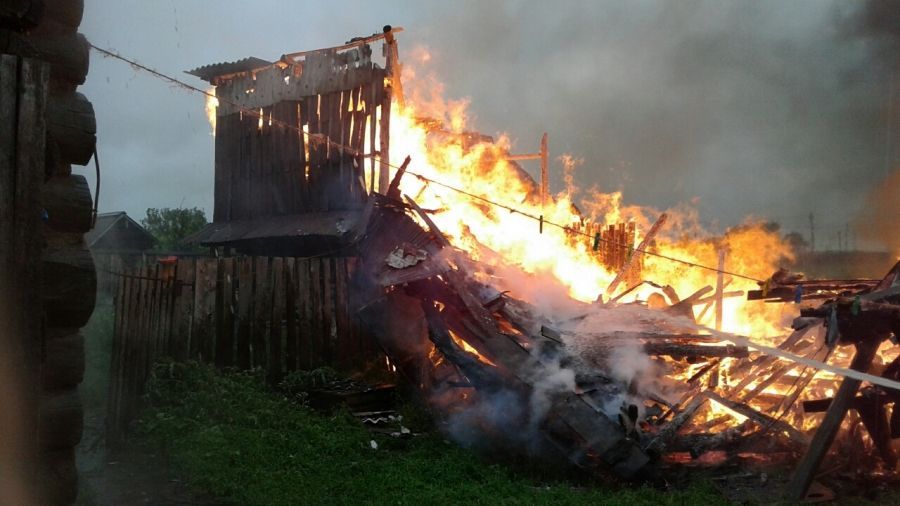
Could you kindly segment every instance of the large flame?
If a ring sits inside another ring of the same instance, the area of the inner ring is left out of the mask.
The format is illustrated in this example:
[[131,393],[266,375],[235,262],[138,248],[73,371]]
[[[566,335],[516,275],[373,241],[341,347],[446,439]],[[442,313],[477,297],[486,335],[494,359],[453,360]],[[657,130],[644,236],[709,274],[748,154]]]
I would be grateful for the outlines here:
[[[511,143],[505,135],[495,140],[467,132],[467,101],[445,101],[440,95],[443,88],[430,75],[425,80],[428,93],[415,93],[417,81],[406,79],[404,87],[413,91],[402,108],[394,104],[391,113],[391,163],[398,167],[406,156],[413,158],[410,171],[522,212],[513,212],[442,186],[407,176],[401,183],[402,192],[414,198],[421,207],[435,211],[433,219],[454,244],[481,262],[513,265],[544,280],[551,279],[563,286],[572,298],[588,302],[596,300],[616,276],[592,252],[591,238],[547,223],[554,223],[573,228],[584,221],[605,225],[634,220],[640,233],[647,231],[659,212],[654,209],[622,205],[621,192],[603,193],[592,187],[576,208],[572,158],[563,158],[568,188],[541,206],[536,183],[516,165],[506,160]],[[669,225],[655,242],[655,252],[701,265],[717,267],[718,248],[727,248],[726,270],[763,280],[777,269],[779,261],[792,255],[777,233],[766,229],[760,221],[735,228],[721,238],[702,233],[692,209],[669,210]],[[759,336],[783,334],[781,306],[748,303],[740,296],[725,300],[722,330]],[[664,285],[671,285],[682,298],[707,285],[715,287],[718,273],[645,254],[642,278]],[[759,289],[754,281],[725,275],[728,291]],[[633,291],[625,301],[647,298],[651,288]],[[701,323],[712,323],[715,311],[707,311]],[[535,216],[543,216],[546,225],[541,227]],[[699,316],[704,306],[698,305],[696,312]]]

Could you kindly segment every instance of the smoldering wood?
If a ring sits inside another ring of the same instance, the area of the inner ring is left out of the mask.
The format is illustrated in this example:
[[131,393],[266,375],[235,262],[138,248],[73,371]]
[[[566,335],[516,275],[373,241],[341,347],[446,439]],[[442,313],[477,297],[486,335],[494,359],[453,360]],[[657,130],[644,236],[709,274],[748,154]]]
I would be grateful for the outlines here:
[[411,161],[411,157],[407,156],[395,174],[391,181],[385,194],[388,197],[399,201],[401,196],[399,190],[399,186],[402,178]]
[[687,297],[682,299],[665,309],[665,312],[675,315],[679,315],[694,319],[693,307],[698,300],[714,289],[710,286],[705,286]]
[[445,324],[433,304],[423,300],[422,307],[428,326],[428,334],[429,338],[444,356],[458,367],[471,384],[480,390],[491,392],[497,391],[510,383],[497,374],[489,366],[484,364],[471,354],[466,352],[455,344]]
[[696,413],[707,399],[704,393],[695,396],[690,402],[682,411],[675,415],[673,419],[661,428],[644,446],[644,450],[658,455],[664,452],[671,440],[675,437],[678,432]]
[[650,342],[643,345],[642,348],[648,355],[665,355],[674,358],[701,357],[728,357],[745,358],[749,356],[748,347],[731,345],[721,346],[710,346],[683,344]]
[[804,445],[809,444],[809,438],[789,424],[769,416],[754,409],[745,404],[727,399],[716,393],[708,390],[705,395],[711,400],[716,402],[746,417],[765,429],[769,429],[786,434],[797,442]]
[[607,288],[606,293],[608,296],[613,294],[618,285],[628,273],[632,265],[638,257],[651,244],[658,232],[666,222],[667,218],[666,214],[662,212],[635,250],[638,250],[632,253],[623,264],[613,280]]

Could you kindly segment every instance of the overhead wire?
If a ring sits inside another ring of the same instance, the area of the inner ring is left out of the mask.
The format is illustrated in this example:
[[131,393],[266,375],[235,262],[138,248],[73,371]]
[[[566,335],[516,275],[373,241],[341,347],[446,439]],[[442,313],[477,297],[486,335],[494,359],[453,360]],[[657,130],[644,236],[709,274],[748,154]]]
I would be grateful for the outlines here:
[[[264,119],[269,125],[276,125],[300,133],[312,142],[325,144],[355,156],[368,156],[382,164],[395,169],[401,168],[380,157],[380,153],[367,154],[359,150],[342,144],[331,139],[325,134],[308,132],[299,127],[272,117],[265,117],[260,111],[247,107],[163,73],[111,50],[99,47],[89,42],[90,47],[105,56],[117,59],[167,82],[232,106],[242,114]],[[738,278],[761,283],[766,281],[748,275],[709,266],[656,252],[634,248],[628,244],[621,243],[580,231],[568,225],[556,223],[545,218],[487,198],[407,169],[406,173],[428,183],[436,185],[536,221],[542,226],[547,225],[559,228],[570,234],[583,236],[593,240],[616,246],[627,248],[634,253],[638,253],[663,259],[691,267],[728,275]]]

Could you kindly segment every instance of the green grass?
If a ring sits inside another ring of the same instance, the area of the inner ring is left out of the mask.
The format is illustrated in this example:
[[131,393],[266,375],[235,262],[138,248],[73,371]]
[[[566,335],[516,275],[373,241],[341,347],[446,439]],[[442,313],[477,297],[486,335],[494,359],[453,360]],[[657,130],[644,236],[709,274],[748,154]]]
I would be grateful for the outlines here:
[[[148,407],[136,427],[140,437],[153,444],[162,445],[168,457],[202,489],[235,504],[441,504],[474,503],[509,504],[718,504],[726,501],[709,486],[696,485],[684,491],[666,493],[646,488],[616,488],[593,483],[539,477],[560,475],[556,472],[539,473],[530,467],[492,463],[477,454],[453,445],[435,433],[406,440],[372,435],[347,413],[338,412],[331,415],[318,414],[266,389],[260,374],[232,372],[221,374],[206,365],[165,363],[158,365],[148,385]],[[374,451],[369,444],[374,439],[380,447]]]

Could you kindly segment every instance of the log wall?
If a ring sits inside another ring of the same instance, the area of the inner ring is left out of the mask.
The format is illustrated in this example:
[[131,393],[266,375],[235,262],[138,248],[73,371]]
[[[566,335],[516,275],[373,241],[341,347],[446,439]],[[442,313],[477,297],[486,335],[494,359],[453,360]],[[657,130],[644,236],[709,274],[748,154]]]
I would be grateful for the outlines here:
[[[96,124],[90,100],[75,91],[85,80],[89,66],[89,43],[78,31],[84,8],[84,0],[13,0],[0,6],[0,52],[40,60],[47,70],[43,74],[45,99],[40,99],[39,117],[12,113],[4,109],[0,117],[0,123],[18,119],[19,129],[30,122],[41,131],[31,138],[20,136],[18,151],[1,151],[20,157],[10,166],[0,166],[3,178],[29,171],[28,178],[37,185],[12,201],[0,195],[1,202],[26,202],[17,215],[32,220],[28,233],[39,236],[44,245],[19,258],[18,275],[41,274],[25,286],[17,288],[16,301],[3,300],[0,309],[15,312],[17,304],[28,303],[20,310],[29,318],[37,319],[44,329],[30,341],[39,351],[40,367],[31,370],[30,385],[22,393],[36,395],[35,418],[31,426],[36,432],[35,454],[23,459],[22,470],[30,459],[36,461],[34,493],[41,504],[66,504],[74,502],[78,490],[74,447],[80,442],[82,433],[82,411],[77,389],[84,372],[84,341],[79,331],[93,312],[96,280],[94,265],[83,239],[92,222],[92,199],[83,176],[72,176],[71,164],[83,165],[89,162],[96,145]],[[4,65],[0,73],[0,82],[8,83],[11,78],[26,76],[26,64],[20,63],[14,68],[7,57],[3,57]],[[27,243],[19,239],[9,243],[24,247]],[[0,223],[7,223],[7,217],[0,215]],[[0,282],[4,288],[16,286]]]
[[225,258],[182,258],[174,266],[150,265],[116,275],[114,339],[111,366],[107,425],[109,442],[120,441],[127,425],[137,412],[140,398],[153,363],[163,357],[207,362],[221,367],[262,368],[274,384],[287,372],[329,366],[345,371],[358,371],[368,365],[383,366],[385,357],[353,317],[350,283],[357,267],[357,259],[348,257],[295,258],[269,257],[229,257]]

